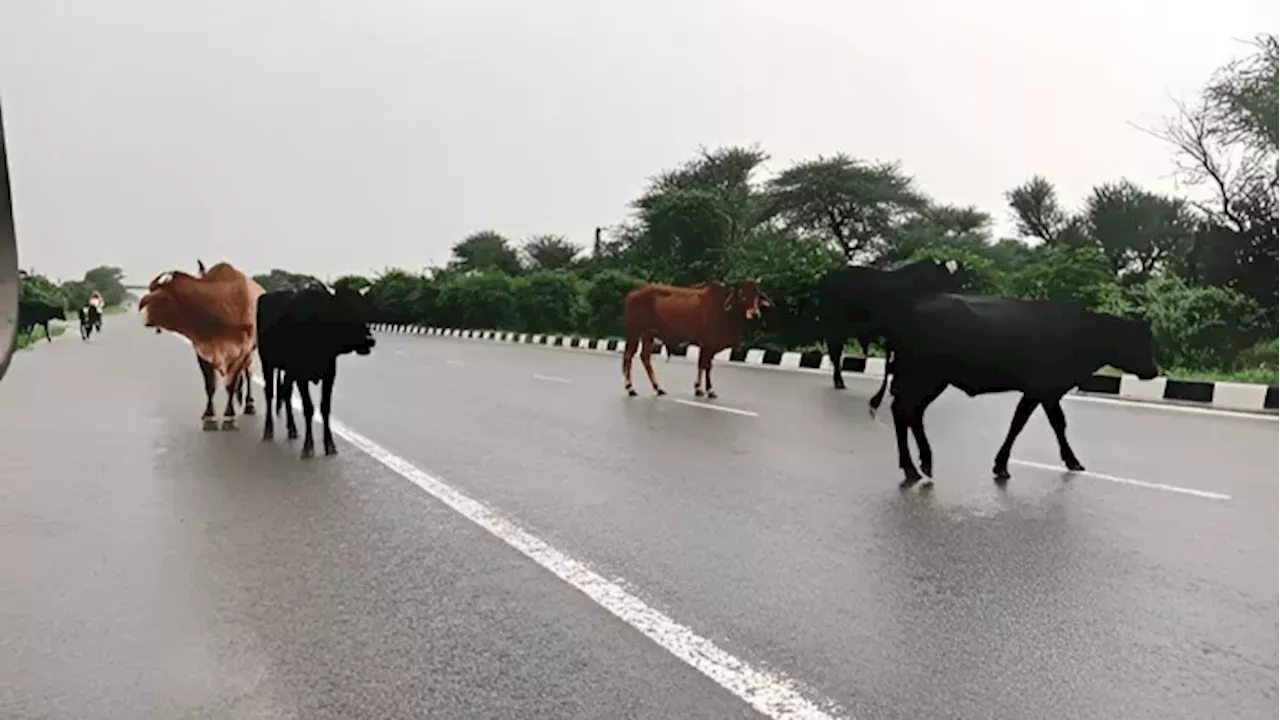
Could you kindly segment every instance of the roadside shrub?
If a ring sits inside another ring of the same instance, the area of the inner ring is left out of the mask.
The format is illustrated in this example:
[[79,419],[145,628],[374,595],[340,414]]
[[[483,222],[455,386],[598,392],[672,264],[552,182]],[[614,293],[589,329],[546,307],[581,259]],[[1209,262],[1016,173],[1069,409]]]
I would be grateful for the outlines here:
[[760,348],[780,350],[814,343],[819,341],[816,287],[821,275],[844,262],[841,255],[829,246],[803,239],[784,231],[768,228],[750,234],[725,253],[722,273],[724,282],[731,283],[746,279],[758,279],[762,290],[776,307],[765,311],[763,323],[745,328],[743,342]]
[[639,278],[618,270],[606,270],[597,274],[592,282],[587,286],[585,295],[586,309],[585,331],[598,336],[619,336],[623,334],[622,319],[623,301],[626,294],[644,282]]
[[528,332],[574,332],[581,324],[584,304],[581,283],[572,273],[561,270],[535,272],[516,281],[513,288],[519,329]]
[[475,272],[453,277],[441,285],[435,301],[441,318],[446,322],[446,326],[482,329],[514,328],[518,322],[515,289],[511,278],[499,272]]
[[1134,287],[1126,293],[1131,311],[1150,320],[1157,345],[1157,359],[1162,366],[1216,370],[1235,370],[1244,350],[1253,344],[1259,324],[1259,310],[1253,300],[1231,289],[1219,286],[1191,286],[1173,275],[1147,281]]

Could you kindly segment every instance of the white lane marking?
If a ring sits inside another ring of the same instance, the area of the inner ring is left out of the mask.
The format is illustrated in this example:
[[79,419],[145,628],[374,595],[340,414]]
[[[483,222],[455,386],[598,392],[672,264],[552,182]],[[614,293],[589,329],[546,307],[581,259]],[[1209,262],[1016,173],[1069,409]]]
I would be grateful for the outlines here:
[[562,377],[538,374],[534,374],[532,378],[544,381],[558,383],[569,384],[573,381]]
[[1232,499],[1230,495],[1219,493],[1171,485],[1138,480],[1088,471],[1074,472],[1068,470],[1064,467],[1029,461],[1011,459],[1009,463],[1023,466],[1066,474],[1084,476],[1116,483],[1188,495],[1208,499],[1228,501]]
[[1280,421],[1280,415],[1256,412],[1190,406],[1167,403],[1146,402],[1102,397],[1069,394],[1063,399],[1081,402],[1094,403],[1132,408],[1146,408],[1154,410],[1177,412],[1240,419],[1274,422]]
[[669,398],[674,402],[685,405],[695,407],[705,408],[748,417],[758,417],[758,413],[726,406],[722,406],[710,403],[677,398]]
[[455,360],[450,359],[446,359],[444,364],[455,366],[464,366],[465,363]]
[[[1089,477],[1116,483],[1189,495],[1208,499],[1221,500],[1232,500],[1230,495],[1159,483],[1155,483],[1088,471],[1078,472],[1068,471],[1065,467],[1015,459],[1010,459],[1009,463],[1039,469]],[[876,416],[875,422],[888,430],[892,428]]]
[[[799,683],[782,673],[759,669],[732,655],[705,638],[634,596],[617,583],[608,581],[585,564],[552,547],[485,505],[417,467],[330,416],[330,427],[334,433],[552,573],[586,595],[593,601],[766,716],[772,718],[794,720],[833,720],[844,710],[828,700],[821,701],[829,710],[803,696]],[[300,399],[294,395],[294,408],[300,408]],[[262,378],[255,376],[254,381],[261,387]]]

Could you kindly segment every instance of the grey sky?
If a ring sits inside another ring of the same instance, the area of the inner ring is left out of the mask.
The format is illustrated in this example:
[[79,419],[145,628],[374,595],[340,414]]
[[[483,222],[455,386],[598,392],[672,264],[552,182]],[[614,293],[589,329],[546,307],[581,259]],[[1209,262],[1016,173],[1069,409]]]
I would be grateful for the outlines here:
[[371,0],[0,0],[0,71],[22,266],[66,279],[100,263],[115,263],[141,283],[162,270],[224,259],[255,273],[277,266],[324,276],[445,262],[452,244],[474,230],[492,228],[518,240],[532,233],[559,232],[586,246],[595,225],[619,222],[649,176],[691,157],[698,146],[759,142],[772,156],[770,170],[820,153],[900,160],[935,199],[991,210],[1002,230],[1010,226],[1001,193],[1036,172],[1049,176],[1073,204],[1094,184],[1124,176],[1154,188],[1171,189],[1169,149],[1126,124],[1153,122],[1170,109],[1169,95],[1190,95],[1222,62],[1248,49],[1236,40],[1278,28],[1274,0],[1076,0],[1072,2],[901,0],[895,3],[801,0],[651,0],[627,3],[598,0],[469,0],[454,2]]

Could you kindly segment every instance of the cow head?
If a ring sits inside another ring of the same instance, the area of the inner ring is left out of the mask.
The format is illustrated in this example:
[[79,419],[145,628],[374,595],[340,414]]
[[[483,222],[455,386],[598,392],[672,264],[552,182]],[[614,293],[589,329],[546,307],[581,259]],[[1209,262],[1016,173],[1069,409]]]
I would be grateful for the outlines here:
[[298,314],[298,319],[309,322],[317,322],[323,325],[326,344],[339,354],[353,352],[359,355],[368,355],[376,344],[368,326],[374,315],[372,304],[363,293],[343,287],[332,289],[320,284],[307,286],[297,291],[298,307],[307,308]]
[[759,288],[759,279],[742,280],[729,288],[722,308],[727,312],[731,312],[736,308],[740,308],[744,313],[746,319],[751,320],[760,318],[761,308],[773,306],[772,304]]
[[1105,320],[1105,345],[1107,349],[1106,356],[1102,358],[1105,362],[1127,373],[1133,374],[1143,380],[1149,380],[1158,376],[1159,370],[1156,360],[1156,348],[1150,322],[1144,318],[1122,317],[1110,315],[1102,315]]
[[160,273],[148,284],[148,291],[139,301],[138,305],[145,327],[156,327],[158,333],[161,328],[173,329],[181,315],[179,296],[185,284],[196,279],[185,272],[175,270]]

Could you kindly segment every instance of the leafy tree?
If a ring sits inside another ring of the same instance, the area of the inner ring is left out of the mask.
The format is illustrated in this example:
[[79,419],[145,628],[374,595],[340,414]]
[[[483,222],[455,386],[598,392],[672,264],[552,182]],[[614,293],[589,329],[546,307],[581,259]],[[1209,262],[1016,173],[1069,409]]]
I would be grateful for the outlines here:
[[295,273],[274,267],[269,273],[265,274],[254,275],[253,278],[265,291],[270,292],[281,290],[299,289],[311,284],[320,283],[318,279],[310,275]]
[[[81,308],[87,304],[93,290],[86,282],[82,281],[70,280],[62,283],[59,289],[59,293],[65,302],[67,308],[72,309]],[[104,294],[104,303],[106,298]]]
[[123,270],[119,267],[103,265],[93,268],[85,273],[83,282],[93,290],[97,290],[102,295],[105,306],[111,306],[119,305],[125,302],[127,292],[123,284],[124,274]]
[[422,280],[421,277],[397,268],[387,270],[373,281],[367,295],[383,321],[392,322],[412,322],[420,319],[414,315],[414,307],[417,302]]
[[686,285],[717,278],[721,256],[729,242],[732,221],[715,195],[706,190],[674,190],[655,197],[640,210],[644,230],[637,247],[636,258],[645,264],[656,279]]
[[567,269],[573,267],[583,249],[560,235],[536,235],[527,240],[522,249],[529,268],[537,270],[554,270]]
[[1181,265],[1194,238],[1197,222],[1184,201],[1143,190],[1128,180],[1122,180],[1116,183],[1105,184],[1094,188],[1085,205],[1084,214],[1086,233],[1095,240],[1108,261],[1113,273],[1137,282],[1145,281],[1167,264]]
[[666,171],[652,179],[644,194],[634,204],[637,209],[645,210],[667,193],[686,191],[705,191],[715,198],[729,221],[728,242],[736,242],[763,220],[760,198],[753,176],[769,156],[757,147],[728,146],[712,150],[700,149],[698,157],[673,170]]
[[1016,296],[1035,299],[1059,298],[1066,299],[1074,298],[1091,308],[1102,308],[1110,302],[1118,292],[1108,261],[1100,250],[1090,247],[1062,247],[1047,251],[1041,261],[1020,271],[1009,278],[1009,291]]
[[925,248],[962,250],[970,254],[983,255],[989,247],[989,236],[990,216],[974,207],[962,207],[931,204],[920,212],[909,218],[894,233],[876,264],[885,265],[896,265],[916,255]]
[[1261,315],[1257,306],[1251,299],[1229,288],[1210,286],[1191,286],[1175,276],[1154,279],[1134,288],[1127,294],[1131,311],[1146,317],[1151,321],[1157,348],[1157,361],[1165,367],[1232,370],[1245,350],[1252,344]]
[[58,286],[42,274],[31,272],[21,271],[20,300],[34,300],[57,305],[64,305],[65,300]]
[[1277,82],[1278,47],[1276,34],[1261,34],[1254,39],[1252,54],[1224,65],[1216,71],[1196,102],[1178,104],[1175,115],[1152,133],[1173,145],[1178,176],[1191,186],[1207,189],[1208,201],[1196,203],[1211,224],[1195,236],[1185,272],[1196,282],[1218,284],[1240,290],[1268,311],[1271,320],[1268,332],[1274,334],[1277,299],[1276,277],[1280,269],[1276,227],[1278,222],[1277,108],[1280,98]]
[[359,292],[371,287],[374,283],[368,278],[357,275],[345,275],[333,281],[332,286],[336,289],[344,288],[350,290]]
[[906,220],[928,207],[928,200],[914,187],[914,181],[894,163],[869,164],[839,154],[799,163],[784,171],[768,183],[770,214],[781,220],[784,226],[803,236],[816,238],[833,246],[850,262],[871,259],[881,254],[885,245]]
[[479,271],[494,270],[513,275],[518,275],[521,269],[518,254],[509,241],[503,236],[493,230],[484,230],[472,234],[452,247],[453,259],[450,264],[453,269]]
[[438,302],[441,315],[454,321],[459,327],[488,329],[511,328],[518,323],[517,307],[513,280],[502,272],[478,272],[454,277],[440,287]]

